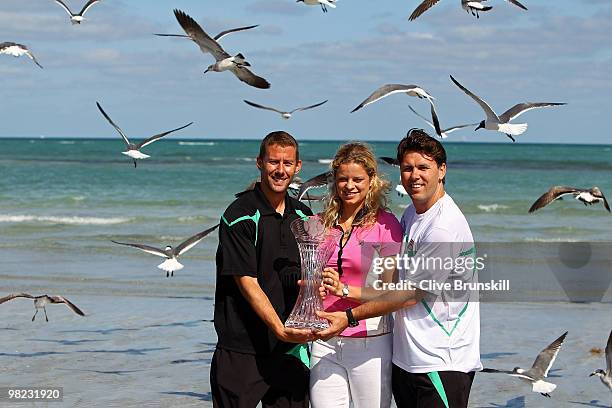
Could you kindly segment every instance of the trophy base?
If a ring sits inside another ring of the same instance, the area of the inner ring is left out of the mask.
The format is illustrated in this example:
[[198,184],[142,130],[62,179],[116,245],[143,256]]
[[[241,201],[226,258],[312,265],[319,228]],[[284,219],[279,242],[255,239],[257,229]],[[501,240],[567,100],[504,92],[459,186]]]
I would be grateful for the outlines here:
[[285,323],[285,327],[299,329],[304,329],[316,331],[320,331],[329,328],[329,324],[327,320],[304,321],[300,321],[289,318]]

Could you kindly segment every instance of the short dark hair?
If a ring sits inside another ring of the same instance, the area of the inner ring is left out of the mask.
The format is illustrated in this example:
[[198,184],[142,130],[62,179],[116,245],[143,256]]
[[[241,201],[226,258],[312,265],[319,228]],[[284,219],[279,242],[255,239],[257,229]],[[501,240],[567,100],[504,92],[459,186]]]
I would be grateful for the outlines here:
[[267,148],[272,145],[278,145],[282,147],[286,147],[293,146],[296,151],[296,160],[299,160],[299,154],[298,143],[294,137],[287,132],[283,131],[276,131],[270,133],[266,136],[265,136],[260,145],[259,158],[263,158],[267,152]]
[[442,144],[436,139],[427,134],[424,130],[414,128],[409,130],[405,138],[402,139],[398,145],[397,150],[397,159],[400,164],[403,160],[405,154],[411,152],[417,152],[429,157],[437,163],[438,167],[446,163],[447,159],[445,150]]

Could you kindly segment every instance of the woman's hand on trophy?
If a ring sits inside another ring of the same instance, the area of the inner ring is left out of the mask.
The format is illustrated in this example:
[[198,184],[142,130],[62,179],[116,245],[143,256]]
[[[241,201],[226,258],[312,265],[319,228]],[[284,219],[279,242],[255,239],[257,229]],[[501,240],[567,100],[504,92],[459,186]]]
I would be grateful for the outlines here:
[[339,273],[332,268],[328,267],[323,270],[322,276],[322,288],[330,294],[340,297],[343,295],[342,290],[344,286],[340,281]]

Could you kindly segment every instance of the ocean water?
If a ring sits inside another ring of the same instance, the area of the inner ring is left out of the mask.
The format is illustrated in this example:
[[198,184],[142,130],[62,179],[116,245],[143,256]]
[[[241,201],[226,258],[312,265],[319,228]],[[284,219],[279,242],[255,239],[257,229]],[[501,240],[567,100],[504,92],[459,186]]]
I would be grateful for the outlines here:
[[[208,375],[210,358],[216,340],[211,322],[214,295],[216,234],[212,234],[181,258],[185,268],[169,278],[156,267],[163,259],[114,244],[110,240],[146,243],[154,246],[175,245],[191,235],[215,224],[234,196],[258,176],[255,161],[260,141],[196,140],[162,140],[143,149],[151,158],[139,161],[137,169],[121,152],[124,146],[120,139],[0,139],[0,296],[19,291],[65,295],[85,311],[87,318],[78,317],[62,306],[49,306],[49,324],[39,314],[35,323],[29,322],[34,311],[29,300],[15,300],[0,306],[0,385],[63,385],[67,396],[63,406],[210,406]],[[533,214],[526,213],[533,202],[552,185],[598,186],[612,197],[612,151],[611,146],[448,143],[447,190],[465,213],[477,242],[500,243],[539,243],[573,241],[612,242],[612,216],[599,205],[587,207],[572,199],[557,202]],[[536,352],[572,325],[588,335],[567,361],[560,358],[561,367],[602,365],[602,358],[588,354],[588,347],[602,347],[612,322],[608,304],[612,297],[608,289],[607,303],[575,308],[570,303],[544,304],[483,304],[483,354],[510,357],[498,363],[515,365],[512,357],[521,355],[520,364],[529,364]],[[540,397],[522,389],[520,384],[507,385],[498,395],[485,388],[506,378],[479,376],[473,398],[475,406],[506,406],[521,393],[538,406],[576,406],[569,401],[605,401],[609,394],[595,380],[582,385],[584,373],[564,373],[562,398],[540,404]],[[304,179],[326,170],[341,141],[305,141],[300,145]],[[394,156],[396,142],[371,142],[377,156]],[[389,193],[390,209],[399,216],[410,199]],[[529,332],[530,344],[508,344],[505,339],[513,332]],[[398,169],[383,164],[379,165],[389,181],[398,183]],[[553,317],[561,309],[568,318]]]

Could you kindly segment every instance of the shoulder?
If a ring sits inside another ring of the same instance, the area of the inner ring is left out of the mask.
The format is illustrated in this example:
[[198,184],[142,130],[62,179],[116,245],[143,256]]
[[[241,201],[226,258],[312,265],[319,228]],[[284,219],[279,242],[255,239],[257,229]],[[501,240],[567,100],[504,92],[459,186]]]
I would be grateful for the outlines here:
[[376,223],[380,226],[386,229],[393,231],[402,231],[401,225],[394,214],[386,210],[380,210],[377,215],[377,219]]
[[442,227],[452,228],[459,224],[467,224],[467,221],[463,213],[452,198],[447,194],[442,200],[435,222],[438,225]]
[[467,239],[472,240],[470,228],[466,218],[463,213],[451,197],[447,194],[443,199],[437,216],[432,221],[429,230],[426,235],[430,240],[440,242],[448,241],[448,242],[457,240],[462,241]]
[[225,222],[229,224],[244,216],[253,217],[257,214],[257,209],[253,199],[254,191],[247,191],[242,194],[231,203],[226,209],[222,217]]

